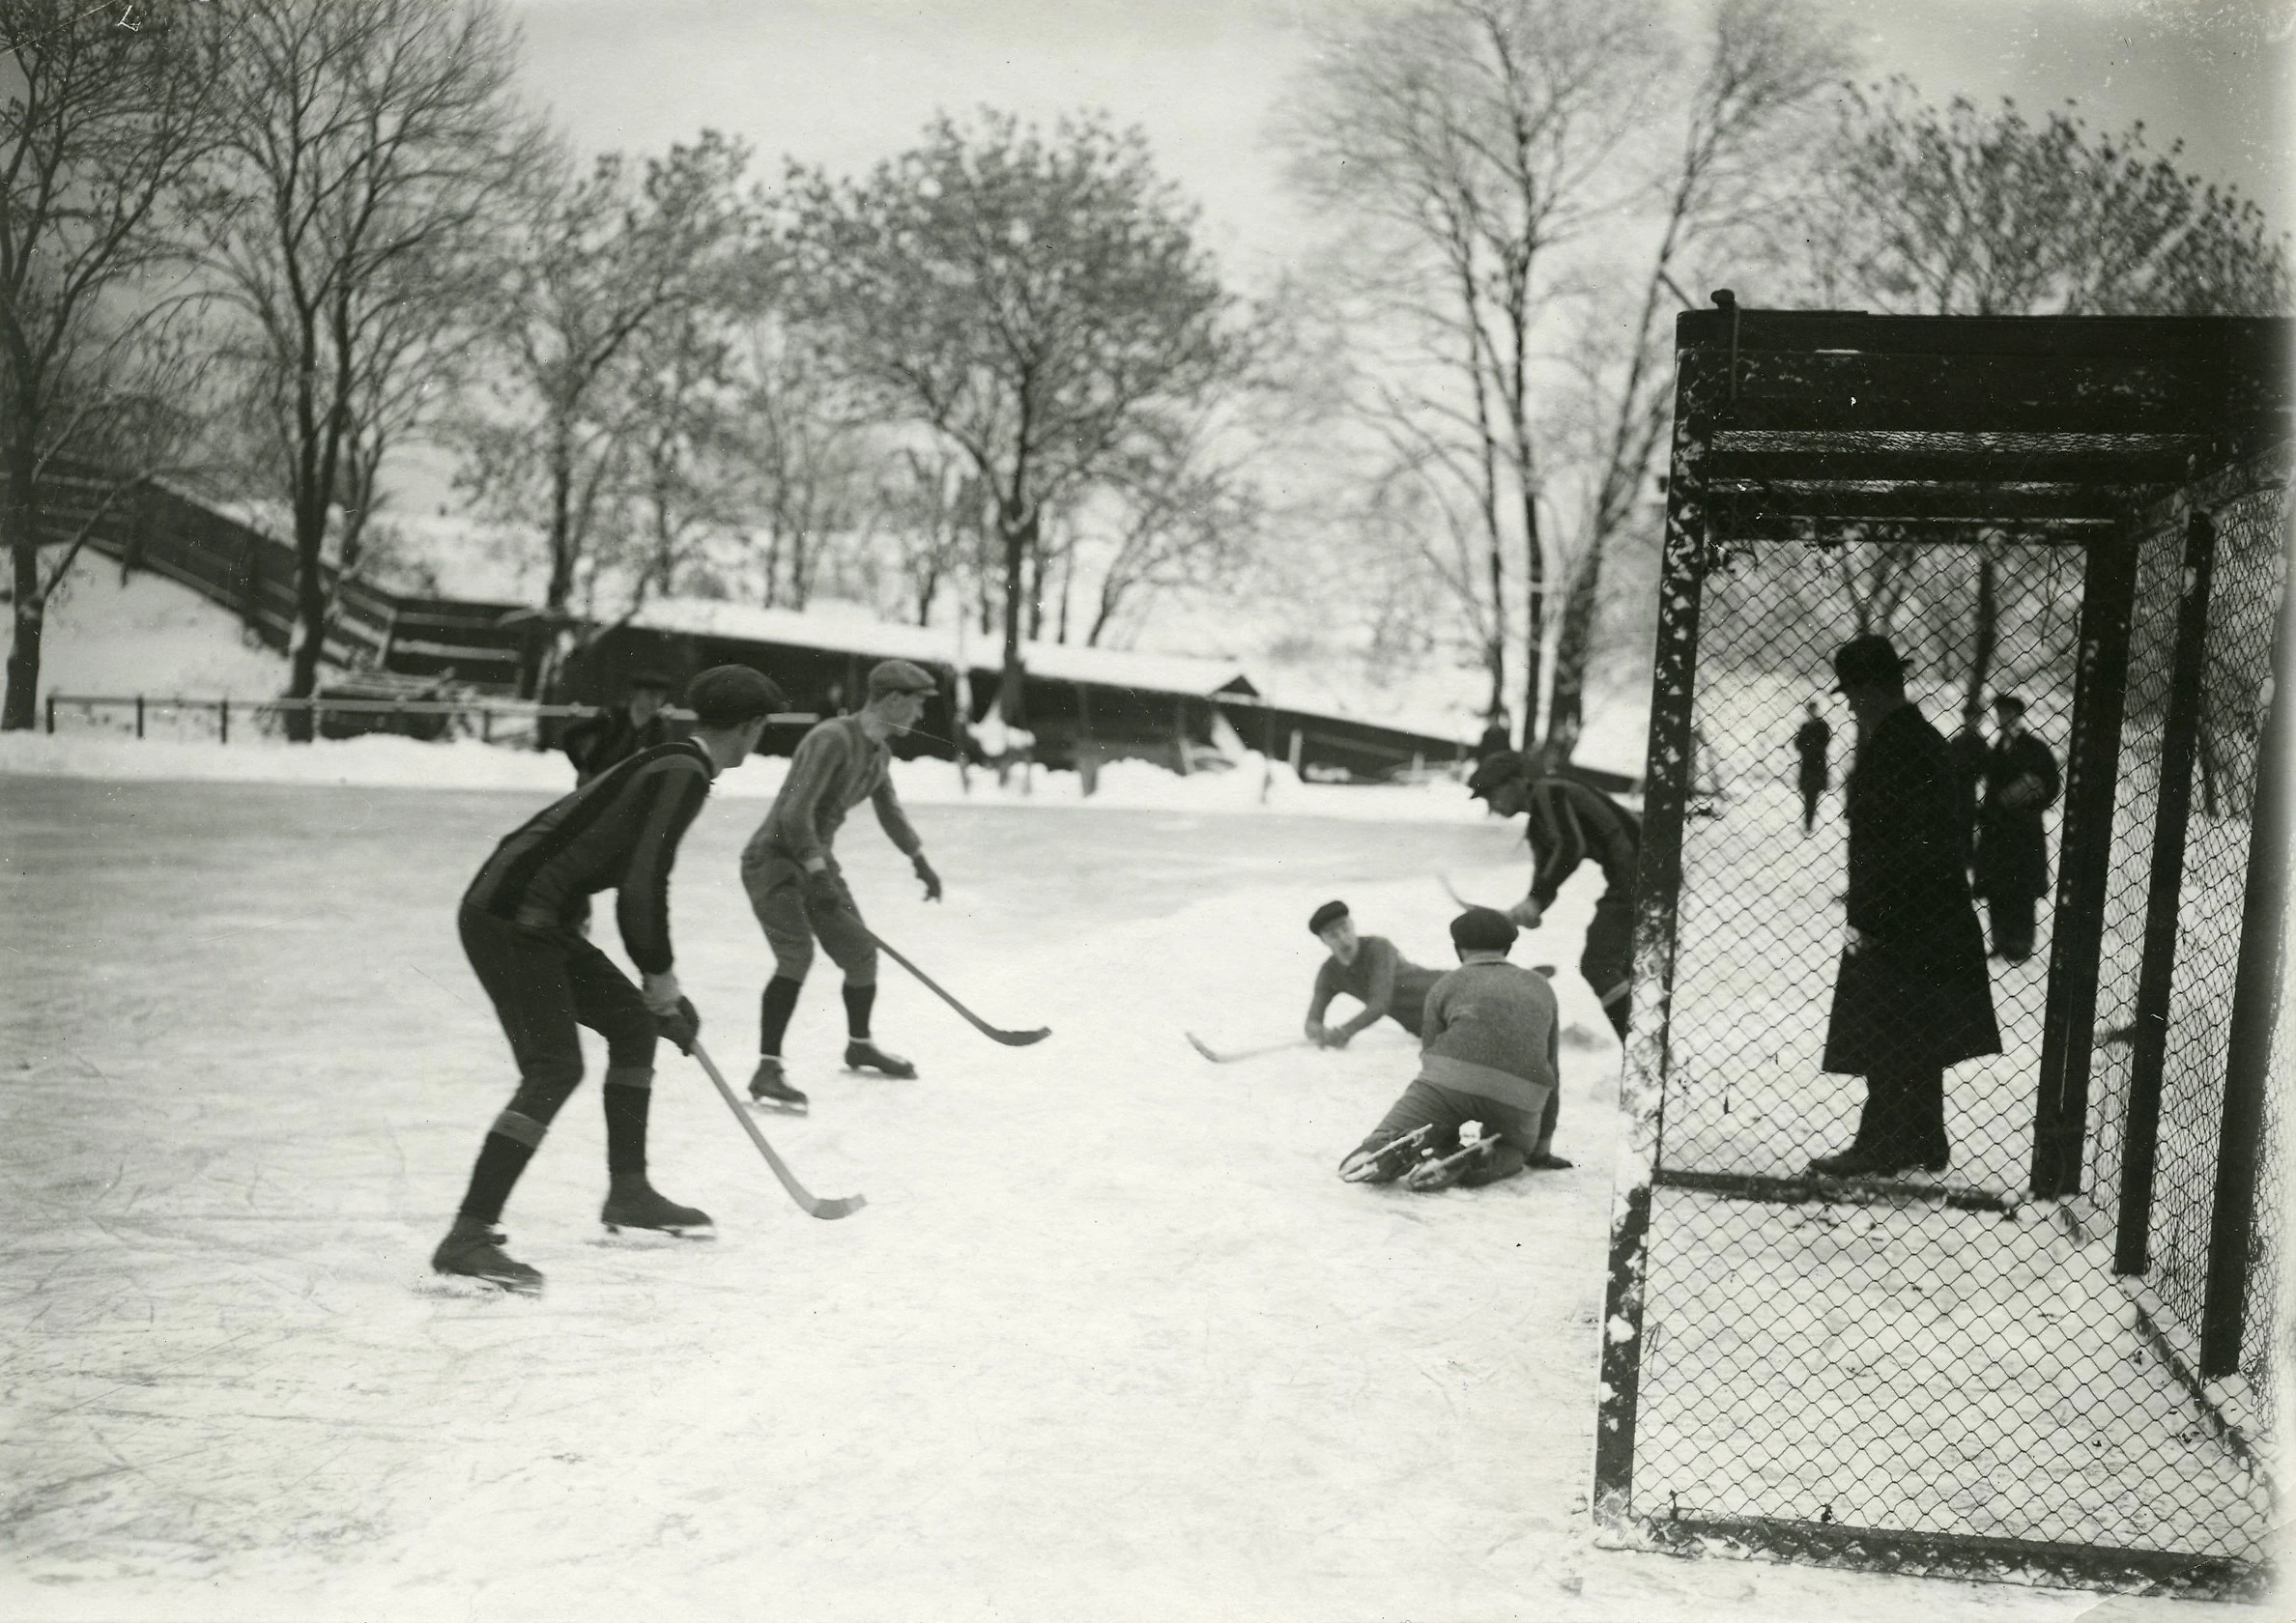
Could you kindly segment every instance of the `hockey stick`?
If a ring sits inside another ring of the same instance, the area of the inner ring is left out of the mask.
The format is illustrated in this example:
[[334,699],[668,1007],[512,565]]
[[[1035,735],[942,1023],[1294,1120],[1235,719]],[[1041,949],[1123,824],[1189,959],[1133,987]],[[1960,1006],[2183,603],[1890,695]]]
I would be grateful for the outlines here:
[[1201,1056],[1215,1064],[1226,1064],[1285,1050],[1307,1046],[1307,1039],[1302,1039],[1223,1054],[1213,1049],[1192,1033],[1184,1033],[1188,1040]]
[[826,1220],[844,1218],[867,1204],[863,1195],[825,1200],[813,1196],[793,1176],[758,1128],[749,1112],[744,1109],[707,1053],[697,1039],[691,1052],[790,1197],[811,1216]]
[[945,1002],[969,1023],[994,1041],[1011,1046],[1025,1046],[1042,1040],[1050,1035],[1049,1027],[1029,1031],[1010,1031],[994,1027],[985,1022],[896,949],[871,931],[871,937],[875,945]]

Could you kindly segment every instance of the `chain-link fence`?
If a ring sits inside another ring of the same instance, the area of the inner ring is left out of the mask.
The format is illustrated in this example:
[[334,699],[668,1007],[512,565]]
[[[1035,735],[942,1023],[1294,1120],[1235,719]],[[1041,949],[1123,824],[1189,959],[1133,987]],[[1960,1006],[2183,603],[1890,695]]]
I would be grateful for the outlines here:
[[[1844,404],[1903,380],[1830,329],[1778,369],[1773,407],[1733,314],[1727,353],[1685,354],[1680,374],[1626,1091],[1639,1171],[1617,1210],[1597,1464],[1597,1505],[1612,1534],[1915,1570],[2227,1593],[2260,1582],[2274,1507],[2263,1460],[2278,1314],[2279,1107],[2292,1047],[2282,1002],[2285,718],[2269,703],[2287,561],[2286,461],[2162,460],[2182,481],[2116,475],[2106,458],[2079,484],[2074,440],[1781,433],[1792,413],[1820,431],[1829,378]],[[1883,636],[1903,667],[1903,704],[1870,672],[1836,687],[1835,650],[1860,635]],[[2125,438],[2124,459],[2165,449]]]

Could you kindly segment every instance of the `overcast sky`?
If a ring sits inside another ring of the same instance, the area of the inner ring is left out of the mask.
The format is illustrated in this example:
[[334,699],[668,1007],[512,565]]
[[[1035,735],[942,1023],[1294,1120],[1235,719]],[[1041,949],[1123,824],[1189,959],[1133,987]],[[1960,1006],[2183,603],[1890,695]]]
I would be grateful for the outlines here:
[[[750,139],[771,173],[783,154],[854,172],[907,144],[936,108],[961,113],[986,102],[1039,118],[1088,105],[1147,128],[1162,170],[1205,209],[1206,241],[1231,270],[1250,277],[1302,249],[1308,226],[1288,204],[1266,136],[1269,112],[1306,50],[1299,22],[1316,0],[531,0],[512,7],[525,29],[524,90],[552,110],[584,149],[658,150],[709,125]],[[2036,109],[2075,98],[2094,124],[2115,129],[2141,118],[2156,149],[2182,135],[2189,166],[2257,198],[2283,231],[2296,221],[2290,202],[2290,67],[2296,0],[1829,0],[1866,55],[1865,77],[1906,72],[1929,98],[2011,96]]]

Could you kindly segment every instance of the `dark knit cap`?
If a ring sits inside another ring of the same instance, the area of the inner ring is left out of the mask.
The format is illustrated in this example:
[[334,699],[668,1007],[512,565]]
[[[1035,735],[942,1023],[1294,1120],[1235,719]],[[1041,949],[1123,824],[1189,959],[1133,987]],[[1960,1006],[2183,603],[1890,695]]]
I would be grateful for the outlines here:
[[2012,713],[2021,718],[2025,714],[2027,707],[2024,700],[2015,695],[1996,695],[1992,701],[1996,711]]
[[1454,945],[1460,951],[1483,951],[1507,952],[1515,941],[1518,931],[1513,922],[1501,912],[1486,907],[1470,907],[1451,921],[1449,928]]
[[1504,750],[1489,754],[1478,763],[1469,781],[1468,785],[1472,798],[1483,798],[1493,788],[1505,783],[1528,781],[1532,775],[1530,757],[1520,752]]
[[687,706],[694,711],[699,725],[705,726],[730,726],[769,715],[785,707],[784,696],[774,683],[751,667],[731,664],[714,667],[697,675],[687,690]]
[[645,668],[631,675],[627,685],[630,690],[654,690],[665,694],[674,691],[676,684],[668,674],[656,668]]
[[1349,909],[1343,901],[1332,900],[1321,905],[1312,914],[1308,923],[1309,932],[1318,934],[1338,921],[1350,917]]

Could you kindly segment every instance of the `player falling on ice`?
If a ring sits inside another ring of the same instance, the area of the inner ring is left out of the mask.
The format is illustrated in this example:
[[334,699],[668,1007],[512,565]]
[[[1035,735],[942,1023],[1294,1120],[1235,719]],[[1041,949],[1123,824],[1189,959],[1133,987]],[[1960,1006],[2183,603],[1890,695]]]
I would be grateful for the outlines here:
[[[697,675],[686,698],[698,720],[694,738],[659,744],[628,757],[535,815],[502,840],[469,887],[457,915],[460,937],[474,971],[498,1012],[520,1071],[519,1087],[483,1142],[457,1217],[431,1259],[434,1270],[527,1294],[540,1291],[542,1274],[505,1255],[499,1221],[511,1190],[584,1072],[577,1026],[599,1032],[609,1046],[602,1093],[610,1182],[600,1219],[610,1228],[705,1238],[712,1231],[707,1213],[669,1201],[649,1184],[646,1167],[647,1125],[657,1035],[667,1035],[689,1052],[701,1022],[674,976],[668,905],[669,881],[679,842],[708,794],[714,777],[745,759],[783,697],[765,677],[745,666],[721,666]],[[610,888],[617,892],[617,915],[625,949],[644,979],[638,987],[582,932],[591,895]]]
[[[1547,1112],[1558,1079],[1557,1000],[1546,978],[1506,961],[1518,930],[1506,915],[1488,908],[1468,908],[1449,926],[1461,964],[1439,980],[1426,995],[1422,1019],[1421,1071],[1372,1132],[1340,1163],[1340,1176],[1349,1182],[1386,1183],[1401,1176],[1409,1188],[1427,1192],[1456,1183],[1473,1186],[1513,1176],[1527,1166],[1566,1167],[1571,1163],[1553,1154]],[[1470,1120],[1483,1124],[1483,1137],[1462,1151],[1459,1129]]]
[[870,1034],[877,973],[877,949],[834,857],[832,843],[849,810],[870,800],[888,838],[910,861],[928,900],[939,900],[942,883],[923,854],[922,842],[904,814],[891,782],[889,739],[912,729],[936,683],[927,671],[904,660],[878,664],[868,676],[868,700],[861,712],[818,723],[800,742],[779,795],[741,854],[741,880],[775,957],[775,972],[761,994],[760,1057],[748,1093],[759,1104],[798,1114],[810,1108],[807,1096],[789,1084],[782,1056],[783,1041],[818,940],[844,973],[843,999],[848,1020],[845,1066],[904,1079],[916,1076],[915,1065],[878,1047]]
[[[1389,1016],[1418,1038],[1425,995],[1444,973],[1410,962],[1386,937],[1360,935],[1346,903],[1335,899],[1315,909],[1307,925],[1331,954],[1318,969],[1305,1024],[1306,1038],[1320,1047],[1344,1048],[1356,1035]],[[1354,1018],[1329,1026],[1324,1017],[1335,998],[1344,991],[1363,1006]]]

